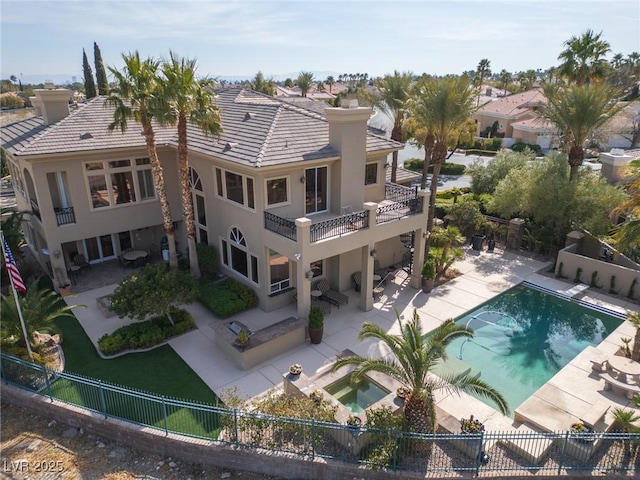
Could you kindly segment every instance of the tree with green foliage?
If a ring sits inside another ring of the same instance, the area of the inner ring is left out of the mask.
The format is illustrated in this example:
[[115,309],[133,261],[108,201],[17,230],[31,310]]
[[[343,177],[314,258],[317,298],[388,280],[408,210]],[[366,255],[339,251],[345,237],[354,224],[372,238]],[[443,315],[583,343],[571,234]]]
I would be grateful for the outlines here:
[[481,90],[483,82],[483,80],[491,75],[490,65],[490,61],[487,59],[481,59],[477,67],[476,75],[474,79],[474,83],[476,84],[476,88],[478,89],[477,102],[476,106],[479,106]]
[[468,373],[444,374],[439,377],[428,374],[436,364],[447,359],[446,347],[453,341],[459,338],[473,338],[473,331],[469,328],[456,324],[453,320],[449,320],[425,335],[416,309],[411,320],[403,322],[396,311],[396,318],[400,328],[400,335],[391,334],[376,324],[368,322],[363,323],[358,337],[360,341],[371,339],[381,341],[392,356],[384,357],[371,357],[349,356],[339,358],[333,365],[333,372],[345,366],[355,366],[351,378],[356,382],[369,372],[378,372],[394,379],[411,391],[405,401],[404,414],[408,428],[417,433],[434,433],[436,427],[435,392],[439,390],[470,393],[490,399],[495,402],[499,410],[505,415],[508,411],[507,403],[502,395],[482,380]]
[[[402,72],[394,71],[393,75],[385,75],[382,79],[376,80],[375,85],[378,91],[377,95],[372,96],[373,105],[385,114],[392,121],[393,125],[390,138],[398,142],[403,143],[404,139],[402,126],[407,108],[407,103],[410,97],[409,94],[413,78],[413,72]],[[390,181],[395,184],[398,164],[398,151],[392,152],[392,165]]]
[[100,50],[96,42],[94,42],[94,62],[96,70],[97,83],[99,95],[107,95],[109,90],[109,86],[106,72]]
[[485,225],[486,221],[480,207],[480,202],[470,196],[464,196],[460,201],[452,205],[446,206],[447,217],[454,225],[458,227],[465,236],[469,236],[477,232]]
[[196,245],[196,231],[189,171],[187,123],[196,127],[207,136],[217,136],[222,131],[220,110],[215,103],[215,96],[210,88],[213,82],[209,79],[196,79],[197,65],[196,59],[180,58],[174,52],[170,52],[170,57],[162,63],[161,70],[164,77],[160,80],[164,109],[157,115],[161,124],[177,125],[179,171],[182,209],[187,232],[188,248],[191,275],[199,279],[200,275]]
[[541,115],[552,124],[560,135],[560,149],[568,154],[568,161],[571,167],[570,178],[574,178],[584,159],[584,148],[587,141],[593,137],[595,133],[615,116],[624,106],[617,103],[618,91],[605,84],[576,85],[544,84],[543,91],[547,101],[545,106],[541,108]]
[[334,77],[330,75],[330,76],[327,77],[324,83],[326,83],[329,87],[329,92],[331,95],[332,91],[332,86],[336,83]]
[[499,75],[500,81],[503,87],[503,95],[507,95],[507,89],[512,80],[512,74],[505,69],[502,69]]
[[627,320],[632,323],[636,330],[635,331],[634,341],[631,354],[631,359],[637,362],[640,362],[640,312],[629,312],[627,315]]
[[89,64],[85,50],[83,48],[83,68],[85,91],[86,99],[90,99],[96,97],[97,95],[95,82],[93,77],[93,73]]
[[178,264],[176,252],[174,227],[164,181],[164,173],[158,157],[152,120],[163,114],[166,107],[161,99],[158,70],[160,63],[152,58],[141,60],[139,53],[137,52],[122,55],[125,64],[122,70],[111,67],[109,69],[115,80],[115,85],[106,99],[104,104],[114,108],[114,121],[108,126],[109,132],[118,129],[125,133],[128,126],[128,122],[132,120],[142,125],[147,151],[150,161],[155,190],[159,198],[160,202],[164,230],[168,240],[169,252],[169,264],[172,269],[178,269]]
[[110,299],[110,308],[119,318],[128,317],[138,320],[144,320],[150,316],[166,316],[172,324],[175,324],[170,314],[170,308],[180,304],[190,304],[198,297],[198,281],[185,272],[177,270],[168,270],[165,264],[148,264],[139,271],[126,278],[116,288]]
[[[469,78],[465,76],[447,76],[442,78],[428,77],[420,80],[412,93],[412,98],[409,103],[411,113],[417,123],[427,134],[425,142],[425,168],[427,168],[427,154],[429,139],[433,138],[433,152],[431,157],[434,167],[430,187],[430,199],[426,231],[432,231],[435,217],[435,209],[438,180],[442,165],[446,162],[448,149],[447,143],[452,133],[460,128],[471,115],[474,110],[473,103],[473,97],[474,93]],[[428,255],[430,246],[429,236],[425,243],[425,255]]]
[[[84,305],[67,305],[56,292],[44,284],[44,276],[27,287],[27,292],[19,300],[25,326],[29,336],[30,345],[34,347],[33,338],[34,332],[54,334],[59,333],[54,321],[60,318],[71,316],[71,311],[76,308],[84,308]],[[1,300],[2,321],[0,325],[0,329],[2,340],[17,344],[21,346],[26,346],[18,310],[13,295],[2,295]]]
[[254,78],[253,82],[251,82],[251,89],[257,92],[265,94],[271,96],[275,96],[276,90],[275,82],[272,78],[266,79],[261,71],[258,71]]
[[610,212],[625,200],[626,195],[620,187],[609,185],[604,178],[589,171],[580,171],[572,182],[569,178],[565,155],[555,152],[548,155],[541,161],[529,162],[518,168],[513,168],[497,186],[488,207],[491,211],[498,212],[502,218],[510,219],[516,216],[530,219],[536,224],[544,227],[553,234],[553,245],[563,246],[567,232],[576,228],[584,228],[594,235],[602,236],[607,234],[612,225],[609,216]]
[[471,176],[471,191],[476,194],[488,193],[492,194],[500,181],[506,177],[509,172],[515,168],[520,168],[528,161],[535,160],[535,154],[531,151],[519,153],[517,152],[501,151],[485,165],[481,162],[477,161],[467,168],[465,173]]
[[431,234],[432,240],[432,247],[430,253],[434,260],[436,269],[436,281],[445,276],[447,271],[455,261],[464,258],[464,251],[460,248],[465,242],[465,238],[457,227],[449,225],[445,228],[436,226]]
[[294,83],[292,79],[290,78],[286,78],[284,82],[284,87],[289,88],[290,88],[294,87]]
[[301,71],[296,80],[296,85],[301,91],[302,97],[306,97],[308,92],[313,84],[314,76],[312,72]]
[[21,257],[22,255],[20,247],[24,244],[24,234],[22,224],[24,220],[24,216],[27,212],[15,210],[15,208],[9,207],[2,207],[0,210],[1,224],[1,228],[5,239],[16,259]]
[[603,78],[607,70],[608,64],[604,57],[611,51],[609,43],[601,39],[602,32],[596,34],[593,30],[589,29],[579,36],[573,36],[564,42],[565,49],[560,54],[557,59],[563,62],[558,68],[558,73],[563,77],[574,83],[578,86],[589,84]]
[[617,207],[614,212],[616,216],[620,214],[625,215],[625,221],[616,226],[613,237],[616,241],[616,245],[620,250],[624,250],[628,248],[640,248],[640,162],[637,161],[623,169],[624,179],[623,185],[629,195],[628,199]]

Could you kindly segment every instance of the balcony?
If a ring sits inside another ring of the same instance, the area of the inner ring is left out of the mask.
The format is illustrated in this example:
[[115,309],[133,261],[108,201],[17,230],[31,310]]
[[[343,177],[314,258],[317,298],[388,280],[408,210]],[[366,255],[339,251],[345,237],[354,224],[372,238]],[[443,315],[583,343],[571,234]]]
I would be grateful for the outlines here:
[[32,212],[40,221],[42,221],[39,207],[38,203],[35,200],[31,199],[30,201]]
[[[385,189],[385,199],[379,204],[375,214],[375,225],[386,223],[422,213],[423,209],[422,198],[417,195],[417,190],[388,183]],[[370,216],[365,210],[325,219],[321,219],[318,215],[313,217],[314,222],[310,228],[310,239],[312,243],[330,238],[339,237],[345,234],[369,228]],[[294,220],[283,218],[268,212],[264,212],[265,224],[265,229],[287,238],[293,241],[297,241],[297,228]]]
[[74,207],[70,207],[62,208],[54,207],[57,223],[58,226],[69,224],[74,224],[76,223],[74,211]]

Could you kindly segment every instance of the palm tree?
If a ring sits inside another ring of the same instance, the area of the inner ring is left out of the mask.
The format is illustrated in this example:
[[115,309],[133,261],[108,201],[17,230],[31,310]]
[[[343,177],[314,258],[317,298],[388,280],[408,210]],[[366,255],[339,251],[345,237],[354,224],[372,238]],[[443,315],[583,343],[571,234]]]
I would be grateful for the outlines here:
[[367,322],[363,323],[359,336],[359,340],[373,339],[380,340],[391,352],[393,358],[379,358],[352,356],[340,358],[333,365],[333,371],[349,365],[356,366],[352,374],[355,381],[372,371],[382,373],[396,380],[412,392],[405,400],[404,415],[410,430],[420,433],[435,433],[436,420],[434,394],[437,390],[448,389],[456,392],[463,391],[488,398],[495,402],[503,414],[508,413],[508,406],[502,395],[482,380],[464,373],[453,375],[447,374],[440,378],[429,374],[431,369],[439,362],[447,359],[446,346],[456,338],[473,337],[473,331],[467,327],[457,325],[453,320],[449,320],[424,336],[417,310],[414,310],[413,318],[403,325],[396,310],[396,317],[400,327],[400,335],[390,334],[376,324]]
[[571,167],[570,174],[570,179],[574,178],[584,158],[584,144],[601,127],[622,109],[622,105],[616,105],[617,91],[607,85],[595,84],[581,86],[575,85],[564,86],[556,84],[545,84],[542,89],[548,102],[541,112],[541,116],[553,124],[561,136],[561,147],[568,155],[568,161]]
[[[375,85],[379,91],[379,95],[373,97],[374,105],[389,117],[393,123],[393,127],[391,133],[391,139],[399,142],[403,142],[403,132],[402,127],[409,97],[409,89],[411,85],[413,77],[413,72],[402,72],[394,71],[394,75],[387,75],[382,79],[376,81]],[[398,152],[394,151],[392,155],[391,183],[395,183],[398,164]]]
[[512,74],[505,69],[503,69],[500,73],[500,80],[503,86],[503,91],[505,96],[506,96],[507,88],[509,84],[512,80]]
[[[433,139],[433,153],[430,159],[434,165],[430,187],[430,199],[427,226],[427,231],[432,232],[435,215],[435,207],[438,179],[442,165],[446,162],[449,137],[470,117],[474,109],[473,104],[474,93],[468,77],[464,76],[448,76],[441,78],[423,78],[414,91],[414,96],[410,102],[410,109],[417,122],[427,130]],[[425,255],[429,254],[430,236],[425,243]]]
[[623,54],[621,53],[616,53],[612,58],[610,62],[611,66],[615,69],[619,69],[623,65],[624,59]]
[[602,78],[605,72],[607,63],[604,58],[610,50],[609,43],[601,39],[602,32],[596,34],[590,28],[580,36],[573,36],[568,40],[564,42],[565,50],[560,53],[558,60],[564,61],[559,67],[560,75],[566,77],[569,81],[574,82],[579,86],[590,83],[592,80],[596,80]]
[[625,168],[624,172],[627,179],[625,186],[629,195],[627,200],[614,210],[614,215],[623,214],[627,217],[626,221],[617,227],[614,235],[618,248],[623,250],[629,247],[640,247],[640,166],[634,166],[630,165]]
[[138,51],[122,55],[125,64],[122,71],[112,67],[108,67],[115,80],[115,88],[110,91],[110,95],[105,100],[105,104],[114,107],[114,121],[107,127],[111,132],[117,128],[123,132],[127,130],[129,120],[134,120],[142,125],[148,155],[150,159],[155,188],[160,201],[165,233],[167,237],[170,255],[169,263],[171,268],[178,268],[175,244],[175,236],[171,213],[165,187],[163,170],[158,158],[152,121],[162,109],[162,102],[159,96],[158,72],[159,62],[151,58],[141,60]]
[[331,95],[332,91],[332,87],[334,83],[335,85],[335,80],[333,76],[328,76],[325,81],[326,84],[329,85],[329,92]]
[[306,97],[308,92],[311,88],[314,77],[313,72],[306,72],[302,71],[297,78],[296,83],[298,87],[301,91],[302,97]]
[[490,61],[487,59],[482,59],[479,63],[477,69],[476,76],[477,74],[477,86],[478,90],[477,105],[475,106],[479,106],[480,96],[482,85],[483,79],[491,74],[490,65]]
[[432,251],[436,266],[436,280],[445,275],[447,270],[455,261],[464,257],[464,252],[459,247],[464,244],[465,238],[457,227],[453,226],[448,226],[445,228],[435,227],[431,235],[431,241],[433,246]]
[[630,312],[627,316],[627,320],[633,324],[636,329],[633,346],[632,348],[631,359],[635,361],[640,361],[640,312]]
[[162,82],[163,98],[166,108],[161,117],[161,122],[173,125],[177,124],[178,138],[178,152],[182,207],[187,232],[190,272],[193,277],[200,278],[200,273],[196,245],[196,233],[192,197],[189,181],[189,169],[187,139],[187,124],[190,123],[197,126],[205,135],[218,135],[221,130],[221,119],[220,112],[214,101],[214,97],[209,88],[213,82],[209,79],[196,80],[197,63],[195,59],[179,58],[174,52],[170,52],[170,58],[162,63],[162,71],[164,78]]
[[[66,305],[55,291],[43,285],[42,277],[27,288],[26,294],[19,299],[25,326],[29,336],[30,345],[35,346],[33,342],[33,333],[37,331],[41,333],[58,333],[57,328],[53,322],[59,318],[70,316],[71,310],[85,306],[75,305]],[[18,311],[13,295],[2,295],[0,300],[2,311],[1,336],[3,340],[14,338],[18,345],[26,345]]]

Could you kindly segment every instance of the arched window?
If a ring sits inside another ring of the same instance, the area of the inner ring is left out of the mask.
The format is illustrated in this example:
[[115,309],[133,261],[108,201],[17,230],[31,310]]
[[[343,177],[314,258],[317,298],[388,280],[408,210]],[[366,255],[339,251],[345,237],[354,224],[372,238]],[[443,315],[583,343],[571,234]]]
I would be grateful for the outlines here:
[[205,198],[203,192],[202,181],[195,168],[189,167],[189,181],[192,194],[193,209],[197,240],[200,243],[208,243],[208,233],[206,213],[205,202]]
[[222,259],[222,263],[240,274],[258,284],[258,260],[256,256],[249,253],[247,246],[247,242],[241,230],[236,227],[230,228],[228,241],[223,239],[221,241]]

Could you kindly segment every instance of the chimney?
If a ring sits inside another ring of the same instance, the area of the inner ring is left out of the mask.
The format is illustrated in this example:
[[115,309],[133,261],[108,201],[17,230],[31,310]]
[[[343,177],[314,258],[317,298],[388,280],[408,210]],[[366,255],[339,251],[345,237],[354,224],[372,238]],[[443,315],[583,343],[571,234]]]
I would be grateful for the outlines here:
[[49,125],[54,124],[69,115],[69,100],[71,97],[71,91],[67,89],[56,89],[52,83],[45,83],[45,89],[34,89],[35,97],[30,97],[31,104],[36,108],[37,113],[43,115],[43,125]]
[[340,152],[341,161],[336,164],[337,168],[332,170],[331,192],[335,202],[331,202],[333,209],[339,212],[340,207],[350,205],[355,209],[361,209],[364,201],[364,181],[353,182],[353,179],[362,179],[365,171],[367,131],[367,123],[373,113],[373,109],[368,107],[358,107],[356,102],[350,101],[347,107],[325,108],[325,114],[329,124],[329,144]]

